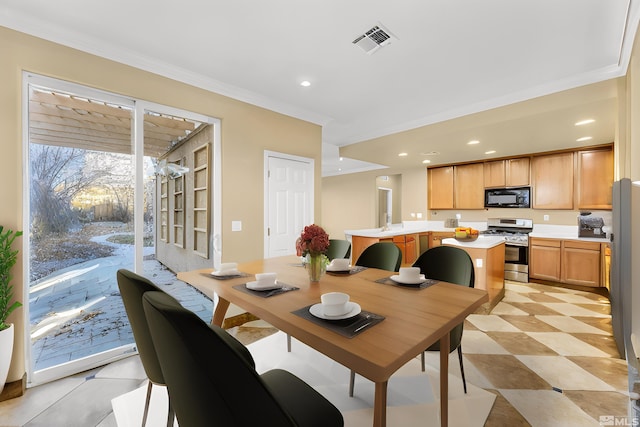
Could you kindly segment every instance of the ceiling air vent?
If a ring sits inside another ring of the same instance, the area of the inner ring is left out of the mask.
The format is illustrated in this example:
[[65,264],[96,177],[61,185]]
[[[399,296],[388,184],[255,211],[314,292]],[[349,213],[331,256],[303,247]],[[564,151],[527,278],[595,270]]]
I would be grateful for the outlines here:
[[380,24],[378,24],[360,36],[355,39],[352,43],[358,46],[368,54],[371,54],[375,52],[380,48],[390,44],[392,39],[396,39],[394,35]]

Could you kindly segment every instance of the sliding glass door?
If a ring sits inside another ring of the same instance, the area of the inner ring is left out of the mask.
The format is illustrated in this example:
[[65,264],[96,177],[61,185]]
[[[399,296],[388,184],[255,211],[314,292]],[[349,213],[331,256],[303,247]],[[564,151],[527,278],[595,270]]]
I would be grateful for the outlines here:
[[[162,183],[167,181],[167,165],[160,160],[172,147],[200,127],[207,124],[201,117],[189,119],[166,107],[152,106],[146,103],[39,76],[25,75],[25,157],[28,161],[25,223],[29,252],[26,276],[29,280],[27,292],[30,348],[27,352],[29,381],[33,385],[102,365],[135,352],[134,341],[116,283],[116,271],[121,268],[133,270],[148,277],[158,274],[173,274],[156,258],[156,242],[168,233],[166,218],[162,210]],[[172,188],[179,173],[170,176]]]

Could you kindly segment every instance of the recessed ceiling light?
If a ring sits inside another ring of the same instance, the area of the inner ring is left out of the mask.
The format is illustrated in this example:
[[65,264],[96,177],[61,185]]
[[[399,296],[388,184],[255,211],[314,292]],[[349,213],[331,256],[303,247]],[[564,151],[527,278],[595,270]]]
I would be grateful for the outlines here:
[[587,141],[592,139],[592,137],[590,136],[587,136],[579,138],[575,141],[580,142]]
[[404,152],[402,152],[398,154],[399,157],[403,157],[408,156],[408,153]]
[[308,87],[312,84],[309,81],[305,80],[301,82],[300,85],[304,87]]
[[496,153],[496,150],[489,150],[491,151],[486,151],[485,154],[492,154]]
[[595,122],[595,120],[593,119],[584,119],[586,120],[582,120],[575,123],[575,126],[580,126],[588,124]]
[[478,140],[472,140],[468,142],[467,145],[475,145],[480,143],[480,141]]
[[427,164],[431,163],[431,160],[425,159],[427,160],[423,160],[422,162],[423,164]]

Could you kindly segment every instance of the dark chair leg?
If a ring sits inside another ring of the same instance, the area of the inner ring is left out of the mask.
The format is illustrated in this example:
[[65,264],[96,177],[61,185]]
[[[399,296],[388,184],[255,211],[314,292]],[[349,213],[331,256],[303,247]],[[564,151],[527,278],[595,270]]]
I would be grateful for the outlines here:
[[174,426],[175,412],[172,406],[171,400],[169,394],[168,389],[167,387],[168,406],[168,410],[167,427],[172,427]]
[[465,376],[464,372],[463,361],[461,346],[460,344],[457,349],[460,367],[463,384],[464,389],[464,393],[467,394],[467,389]]
[[288,334],[286,335],[287,339],[287,352],[291,352],[291,336]]
[[421,354],[421,369],[423,373],[425,370],[425,352],[424,350]]
[[349,393],[349,397],[353,397],[354,393],[355,374],[355,371],[351,370],[350,373]]
[[152,390],[153,383],[149,380],[147,390],[145,404],[142,421],[142,427],[145,427],[148,414],[149,407]]

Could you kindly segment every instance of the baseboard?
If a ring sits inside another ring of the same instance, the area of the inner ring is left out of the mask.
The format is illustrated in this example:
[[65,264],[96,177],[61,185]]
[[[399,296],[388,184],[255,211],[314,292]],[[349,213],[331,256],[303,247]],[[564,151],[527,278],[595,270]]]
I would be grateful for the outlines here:
[[21,396],[25,393],[26,389],[26,372],[21,379],[16,381],[10,382],[5,383],[4,388],[0,394],[0,402],[11,399]]

